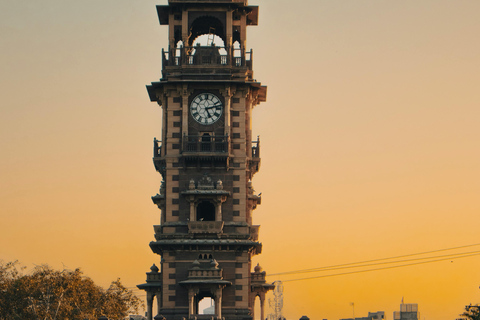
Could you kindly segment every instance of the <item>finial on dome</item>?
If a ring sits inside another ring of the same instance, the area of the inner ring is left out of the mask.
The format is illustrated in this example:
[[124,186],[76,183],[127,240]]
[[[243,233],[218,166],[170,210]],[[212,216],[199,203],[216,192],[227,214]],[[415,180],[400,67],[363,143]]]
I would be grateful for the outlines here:
[[193,265],[193,269],[199,269],[200,267],[200,262],[197,260],[195,260],[192,265]]
[[257,264],[254,268],[254,272],[256,273],[260,273],[262,270],[262,268],[259,264],[258,262]]
[[218,266],[218,262],[214,259],[212,259],[210,263],[211,267],[213,268],[217,268]]
[[159,269],[154,263],[151,268],[150,267],[151,272],[158,273],[159,271]]

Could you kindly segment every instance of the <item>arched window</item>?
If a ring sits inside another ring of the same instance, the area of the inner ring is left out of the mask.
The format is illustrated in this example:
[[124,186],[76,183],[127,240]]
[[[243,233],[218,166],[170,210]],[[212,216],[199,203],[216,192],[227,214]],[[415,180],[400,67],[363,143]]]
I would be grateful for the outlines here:
[[251,320],[264,320],[262,319],[261,318],[261,307],[260,296],[258,295],[256,295],[254,299],[254,318]]
[[183,40],[182,42],[181,40],[176,43],[175,56],[175,65],[180,65],[182,55],[183,47]]
[[236,57],[241,57],[241,47],[239,41],[235,41],[233,44],[233,51],[234,49],[233,56]]
[[233,44],[233,56],[234,62],[236,66],[241,66],[242,64],[242,51],[240,43],[237,41],[236,40]]
[[215,306],[214,299],[211,298],[213,297],[205,297],[201,299],[198,304],[198,314],[201,315],[214,315],[215,313]]
[[[223,43],[225,38],[224,27],[221,21],[215,17],[209,16],[201,16],[193,21],[190,27],[190,31],[191,35],[189,39],[189,46],[194,46],[196,41],[199,36],[206,35],[208,40],[208,35],[215,35],[219,37]],[[200,44],[203,45],[211,45],[211,43]]]
[[215,221],[215,205],[212,203],[208,201],[203,201],[199,203],[197,207],[196,218],[197,221]]
[[199,254],[199,255],[198,259],[201,260],[213,260],[213,255],[211,254]]
[[211,147],[212,138],[210,133],[203,133],[203,134],[201,137],[201,151],[206,152],[211,151],[212,148]]

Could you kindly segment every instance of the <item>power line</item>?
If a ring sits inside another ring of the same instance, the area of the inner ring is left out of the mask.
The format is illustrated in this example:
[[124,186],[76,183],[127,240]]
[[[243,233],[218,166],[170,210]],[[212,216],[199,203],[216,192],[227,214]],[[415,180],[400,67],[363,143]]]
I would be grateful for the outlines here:
[[[444,258],[435,260],[419,262],[401,265],[393,266],[378,268],[363,270],[347,272],[334,274],[323,275],[311,277],[294,279],[287,280],[283,280],[283,282],[290,282],[297,281],[314,279],[330,277],[345,275],[361,273],[376,271],[390,269],[398,268],[416,265],[431,263],[448,260],[452,259],[452,257],[448,257],[450,258]],[[480,253],[475,253],[473,254],[469,254],[457,256],[456,258],[463,258],[480,255]]]
[[[334,268],[347,267],[353,267],[357,265],[380,261],[389,260],[408,257],[413,256],[433,253],[452,250],[456,250],[480,245],[480,243],[476,243],[478,244],[473,244],[455,247],[422,252],[403,255],[389,257],[362,261],[350,263],[333,265],[315,268],[297,270],[277,273],[269,274],[269,276],[285,275],[290,274],[304,273],[331,270]],[[436,258],[437,256],[431,257]]]
[[456,254],[441,255],[425,257],[409,259],[388,261],[380,262],[359,264],[345,265],[332,267],[328,267],[318,268],[314,270],[302,271],[293,271],[277,274],[271,274],[274,275],[286,275],[304,273],[309,273],[326,271],[346,269],[366,267],[378,265],[391,264],[407,262],[413,261],[424,260],[439,258],[444,258],[449,259],[461,257],[465,255],[473,255],[480,254],[480,251],[470,251],[472,252],[454,253]]

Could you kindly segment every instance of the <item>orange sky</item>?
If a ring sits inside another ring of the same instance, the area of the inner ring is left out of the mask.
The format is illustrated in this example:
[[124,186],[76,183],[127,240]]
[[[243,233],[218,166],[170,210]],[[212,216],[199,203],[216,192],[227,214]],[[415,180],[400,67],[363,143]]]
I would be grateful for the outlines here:
[[[261,136],[262,168],[253,181],[256,192],[262,192],[262,205],[254,212],[254,223],[261,224],[262,255],[255,258],[269,274],[374,259],[479,243],[480,181],[480,41],[479,0],[327,0],[252,0],[249,4],[260,5],[259,27],[249,27],[248,46],[254,49],[255,78],[268,86],[268,100],[254,110],[254,134]],[[28,267],[46,262],[54,267],[80,268],[102,286],[119,277],[129,288],[143,282],[149,267],[160,260],[148,248],[160,211],[148,199],[158,191],[160,178],[151,161],[154,136],[160,137],[160,108],[150,102],[144,85],[161,77],[161,49],[167,46],[167,28],[159,26],[154,6],[167,0],[59,0],[25,1],[4,0],[0,2],[0,84],[2,95],[0,126],[0,222],[0,258],[6,261],[18,259]],[[336,319],[353,316],[350,303],[355,302],[355,316],[366,316],[369,311],[384,310],[389,320],[401,302],[418,303],[422,319],[454,320],[466,304],[480,302],[480,256],[393,269],[285,283],[285,316],[290,320],[306,315],[313,319]],[[303,275],[269,277],[270,281],[298,278]],[[475,246],[454,252],[480,250]]]

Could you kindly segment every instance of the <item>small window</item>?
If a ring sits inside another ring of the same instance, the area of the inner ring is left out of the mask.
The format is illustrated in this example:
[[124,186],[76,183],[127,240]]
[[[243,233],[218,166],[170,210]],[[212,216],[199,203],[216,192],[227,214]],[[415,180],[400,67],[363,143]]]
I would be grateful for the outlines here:
[[208,201],[203,201],[197,205],[197,221],[215,221],[215,205],[212,203]]

